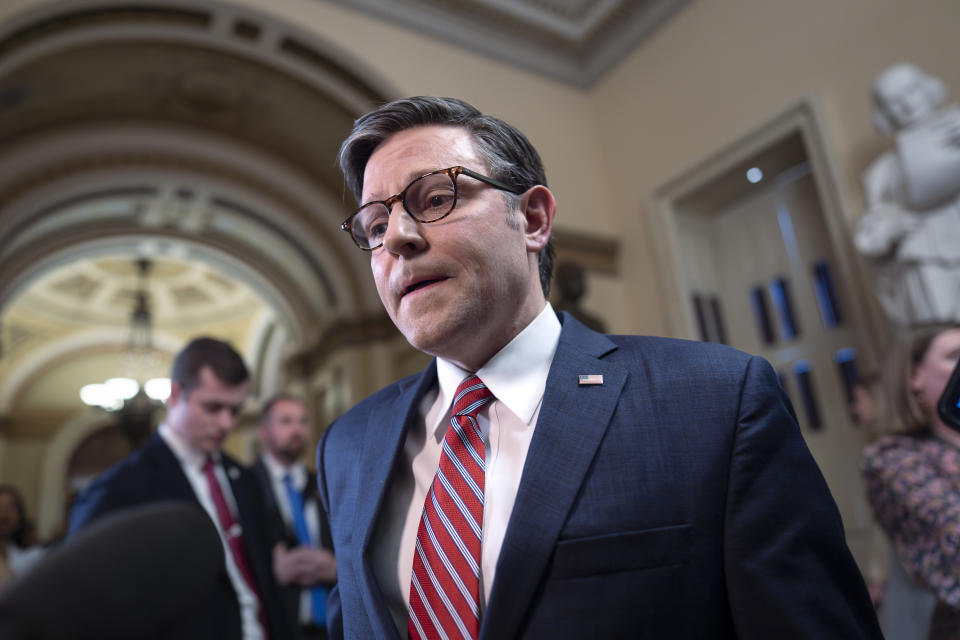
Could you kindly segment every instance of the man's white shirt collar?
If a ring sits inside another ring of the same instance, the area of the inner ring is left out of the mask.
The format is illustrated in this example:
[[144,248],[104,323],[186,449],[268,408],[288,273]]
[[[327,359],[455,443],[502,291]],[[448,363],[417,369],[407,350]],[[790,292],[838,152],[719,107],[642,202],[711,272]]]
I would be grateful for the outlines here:
[[305,467],[300,461],[289,467],[285,466],[268,451],[263,451],[262,458],[267,469],[274,481],[282,483],[284,475],[290,473],[294,487],[300,490],[305,486],[307,477]]
[[[476,374],[496,398],[510,409],[518,418],[529,424],[533,419],[542,399],[550,366],[558,344],[562,325],[548,302],[538,316],[511,341],[478,370]],[[440,406],[449,407],[452,403],[457,388],[471,373],[444,359],[437,357],[437,371],[440,400]],[[430,426],[429,433],[434,433],[442,427],[446,429],[446,415],[438,415],[436,424]]]
[[[207,454],[192,447],[177,431],[170,427],[167,423],[162,423],[158,429],[158,433],[170,448],[181,463],[186,464],[196,469],[202,469],[206,460]],[[220,451],[218,450],[209,455],[216,465],[220,463]]]

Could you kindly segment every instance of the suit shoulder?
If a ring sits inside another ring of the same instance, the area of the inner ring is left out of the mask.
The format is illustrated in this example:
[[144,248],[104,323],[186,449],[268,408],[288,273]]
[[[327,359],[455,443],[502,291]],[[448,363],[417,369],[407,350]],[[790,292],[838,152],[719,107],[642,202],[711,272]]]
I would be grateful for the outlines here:
[[384,405],[395,401],[401,393],[408,389],[423,373],[408,376],[386,386],[362,400],[334,421],[324,432],[324,438],[344,436],[346,432],[354,432],[362,430],[358,428],[366,424],[371,414]]
[[241,472],[246,473],[250,471],[247,467],[242,464],[235,458],[222,450],[220,451],[221,463],[225,468],[230,468],[237,467]]
[[92,520],[109,511],[139,503],[143,497],[143,493],[149,481],[142,457],[142,452],[139,451],[111,467],[95,478],[92,482],[79,492],[71,510],[70,527],[71,534]]
[[382,388],[369,396],[360,402],[350,411],[345,416],[355,410],[368,410],[380,406],[383,402],[392,401],[398,394],[407,389],[417,381],[425,372],[419,372],[400,379]]
[[122,488],[130,485],[131,481],[145,473],[145,463],[142,450],[139,450],[104,471],[91,482],[86,491],[97,489],[104,490],[111,487]]
[[709,371],[733,373],[741,373],[755,360],[767,362],[760,358],[726,345],[673,338],[650,336],[610,335],[609,339],[620,347],[610,355],[617,359],[633,360],[648,366],[656,366],[676,370],[681,373],[687,372],[692,368],[699,371]]
[[263,460],[262,456],[257,456],[253,462],[246,466],[246,470],[262,485],[270,485],[270,480],[269,473]]
[[225,452],[221,451],[221,463],[225,471],[230,478],[234,480],[241,479],[245,482],[253,483],[257,481],[256,474],[252,468],[245,465]]
[[680,389],[709,388],[715,393],[722,393],[731,397],[777,392],[780,386],[776,373],[770,363],[763,358],[720,344],[700,342],[678,339],[647,336],[609,336],[619,348],[610,353],[607,358],[632,371],[644,373],[637,379],[653,381],[658,385]]

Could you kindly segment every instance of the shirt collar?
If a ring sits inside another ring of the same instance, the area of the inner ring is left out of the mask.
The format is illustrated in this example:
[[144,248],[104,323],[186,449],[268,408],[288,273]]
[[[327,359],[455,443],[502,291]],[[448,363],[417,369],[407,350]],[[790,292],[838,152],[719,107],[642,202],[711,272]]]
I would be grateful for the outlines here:
[[[515,415],[526,423],[530,425],[542,399],[550,366],[557,348],[561,331],[561,325],[551,305],[547,303],[538,316],[475,373],[496,398],[510,409]],[[436,424],[430,425],[432,434],[442,426],[446,427],[446,419],[457,388],[471,373],[444,359],[437,358],[437,370],[440,404],[448,409],[444,415],[439,416]]]
[[288,467],[284,466],[279,460],[268,451],[263,451],[262,458],[264,464],[274,481],[278,482],[282,482],[285,474],[290,474],[295,487],[300,488],[305,484],[306,478],[306,473],[305,466],[299,461]]
[[[158,429],[158,434],[171,449],[180,462],[199,470],[203,468],[207,455],[203,452],[196,449],[177,432],[166,423],[162,423]],[[209,455],[217,465],[220,461],[220,453],[219,450]]]

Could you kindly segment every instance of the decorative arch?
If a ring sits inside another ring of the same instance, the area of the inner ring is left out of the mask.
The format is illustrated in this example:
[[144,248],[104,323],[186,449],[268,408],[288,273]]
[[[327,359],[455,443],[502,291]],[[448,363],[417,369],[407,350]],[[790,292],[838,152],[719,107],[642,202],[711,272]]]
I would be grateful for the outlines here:
[[[61,359],[64,354],[101,347],[117,347],[126,345],[127,336],[108,329],[98,329],[68,336],[62,339],[52,341],[34,352],[9,376],[0,392],[0,415],[6,415],[10,410],[14,400],[22,389],[32,379]],[[171,336],[161,333],[154,336],[154,346],[161,351],[173,353],[182,346],[179,340]]]
[[[0,95],[4,96],[0,154],[0,312],[40,278],[82,256],[160,254],[173,247],[248,284],[274,312],[260,316],[243,347],[263,373],[262,392],[275,387],[282,362],[316,341],[330,326],[341,327],[382,312],[365,258],[337,228],[352,207],[334,162],[336,149],[355,118],[396,93],[373,70],[308,30],[271,15],[269,10],[212,0],[75,0],[40,3],[0,22]],[[66,467],[76,446],[110,422],[110,416],[89,412],[56,428],[45,450],[39,476],[38,523],[41,536],[52,534],[62,515]],[[58,340],[21,361],[0,394],[0,416],[22,385],[55,360],[55,353],[123,340],[126,336],[84,334]],[[158,346],[174,348],[173,338],[157,333]]]
[[[267,279],[295,313],[290,319],[291,335],[305,338],[321,317],[349,317],[367,312],[378,299],[370,281],[356,276],[367,269],[336,228],[353,204],[344,202],[342,181],[333,162],[338,144],[355,117],[394,93],[373,71],[317,35],[258,10],[216,1],[171,0],[160,5],[139,0],[119,4],[102,0],[83,0],[69,3],[47,2],[0,24],[0,87],[11,99],[4,109],[9,135],[0,158],[0,304],[29,281],[33,263],[58,254],[69,244],[110,236],[184,237],[246,262]],[[91,203],[107,204],[92,215]]]
[[293,310],[288,318],[294,335],[303,336],[320,315],[352,315],[376,301],[375,291],[358,276],[365,271],[363,256],[344,243],[337,228],[343,208],[325,188],[270,155],[223,137],[163,125],[106,125],[62,132],[14,149],[0,157],[0,175],[9,177],[0,201],[0,306],[46,267],[90,251],[133,250],[153,238],[157,247],[175,241],[240,277],[281,308]]
[[129,0],[120,3],[107,0],[74,0],[68,3],[50,2],[28,10],[0,25],[0,78],[33,58],[75,48],[88,43],[115,40],[164,40],[186,45],[197,45],[261,61],[283,73],[297,78],[336,100],[356,116],[364,113],[374,104],[395,95],[395,90],[375,71],[349,53],[304,29],[271,15],[269,11],[212,0],[166,0],[162,5],[148,0]]

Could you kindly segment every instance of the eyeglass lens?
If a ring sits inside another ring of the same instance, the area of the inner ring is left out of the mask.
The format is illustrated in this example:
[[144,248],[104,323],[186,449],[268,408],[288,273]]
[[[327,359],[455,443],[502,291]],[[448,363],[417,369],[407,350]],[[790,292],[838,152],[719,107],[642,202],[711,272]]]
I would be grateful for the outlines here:
[[[416,219],[422,222],[433,222],[447,215],[452,209],[456,200],[456,186],[454,180],[446,173],[436,173],[419,178],[411,183],[402,193],[402,201],[407,212]],[[386,232],[390,212],[383,202],[375,202],[362,207],[351,220],[351,232],[356,242],[361,246],[367,248],[374,248],[382,243]]]

